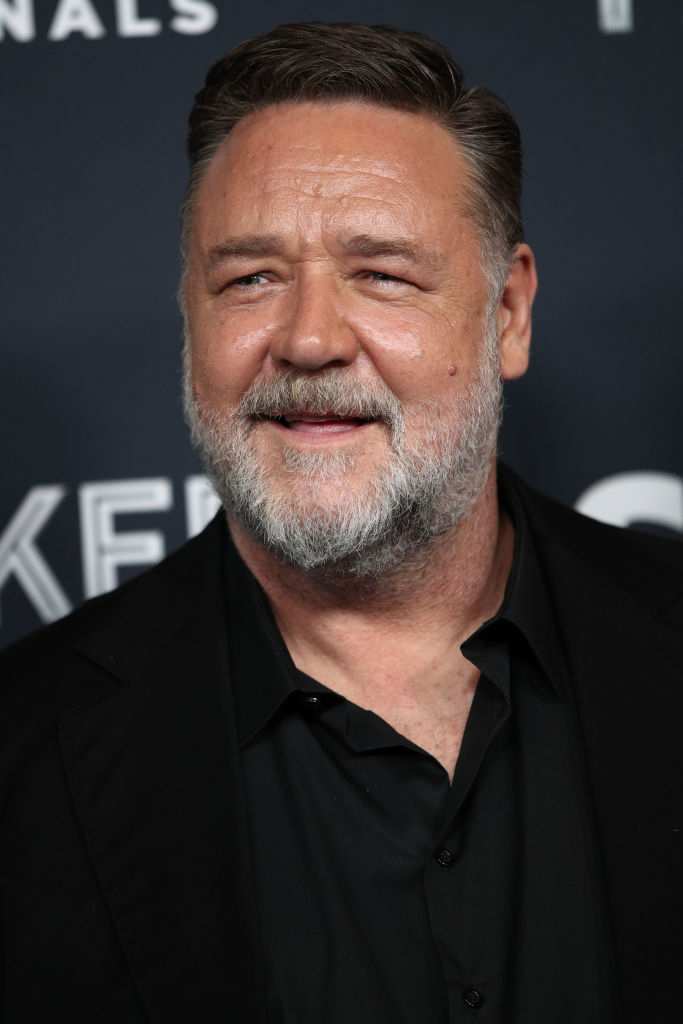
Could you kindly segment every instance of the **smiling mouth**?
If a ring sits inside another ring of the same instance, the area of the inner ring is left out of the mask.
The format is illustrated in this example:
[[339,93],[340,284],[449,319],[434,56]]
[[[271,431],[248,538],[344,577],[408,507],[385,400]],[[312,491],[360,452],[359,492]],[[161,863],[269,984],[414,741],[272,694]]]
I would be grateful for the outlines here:
[[280,416],[262,417],[295,432],[320,433],[342,432],[356,429],[367,424],[376,421],[371,418],[349,416],[326,412],[322,413],[312,413],[297,410]]

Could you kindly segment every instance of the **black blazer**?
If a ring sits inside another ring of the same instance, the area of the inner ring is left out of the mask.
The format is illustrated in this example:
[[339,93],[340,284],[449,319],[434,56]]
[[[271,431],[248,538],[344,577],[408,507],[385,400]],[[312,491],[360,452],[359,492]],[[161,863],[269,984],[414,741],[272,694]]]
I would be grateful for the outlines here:
[[[227,664],[222,577],[226,530],[220,515],[200,535],[149,572],[0,655],[0,857],[4,1024],[81,1024],[265,1024],[264,987]],[[578,705],[601,850],[624,1009],[621,1020],[629,1024],[676,1019],[683,990],[683,545],[594,523],[534,493],[517,481],[548,579]]]

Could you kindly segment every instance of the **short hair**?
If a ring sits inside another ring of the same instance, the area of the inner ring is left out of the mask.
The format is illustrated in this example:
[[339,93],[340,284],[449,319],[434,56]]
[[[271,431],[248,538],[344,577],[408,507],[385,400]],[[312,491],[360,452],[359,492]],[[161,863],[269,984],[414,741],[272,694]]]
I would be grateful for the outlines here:
[[424,114],[449,131],[457,143],[470,175],[464,198],[465,212],[471,217],[480,237],[482,268],[489,280],[495,301],[501,297],[513,252],[524,236],[521,214],[522,149],[519,129],[508,107],[497,94],[479,84],[465,89],[462,70],[444,47],[419,33],[386,26],[309,22],[282,25],[236,46],[210,68],[190,114],[187,147],[190,164],[190,176],[182,211],[182,260],[186,268],[194,202],[201,180],[217,149],[236,123],[251,113],[269,106],[302,102],[332,103],[342,101],[361,101],[401,111]]

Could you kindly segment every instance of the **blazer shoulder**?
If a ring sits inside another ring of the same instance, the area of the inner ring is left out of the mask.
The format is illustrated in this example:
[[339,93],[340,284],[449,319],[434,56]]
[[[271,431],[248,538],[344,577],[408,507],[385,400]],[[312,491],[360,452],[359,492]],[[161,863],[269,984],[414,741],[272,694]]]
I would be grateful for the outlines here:
[[[200,599],[209,571],[221,563],[221,546],[226,528],[218,515],[202,533],[187,542],[157,565],[108,593],[89,600],[65,617],[30,634],[0,652],[0,704],[38,703],[54,711],[70,706],[115,683],[118,674],[117,663],[125,650],[151,642],[165,629],[172,630],[177,621],[197,612],[201,604]],[[108,673],[106,656],[89,657],[92,637],[100,651],[112,650],[112,671]]]
[[595,576],[627,593],[640,602],[659,610],[672,606],[679,607],[679,614],[672,616],[683,624],[683,539],[609,525],[590,518],[555,500],[539,493],[514,476],[511,482],[525,509],[534,535],[543,550],[562,554],[566,565],[580,565]]

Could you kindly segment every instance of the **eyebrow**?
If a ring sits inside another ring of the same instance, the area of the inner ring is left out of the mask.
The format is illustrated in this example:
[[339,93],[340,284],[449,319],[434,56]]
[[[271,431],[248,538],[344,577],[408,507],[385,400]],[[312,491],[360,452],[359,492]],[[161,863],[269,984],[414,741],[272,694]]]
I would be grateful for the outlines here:
[[[346,253],[365,258],[397,258],[407,263],[427,266],[433,269],[441,269],[445,263],[444,258],[435,252],[415,242],[400,238],[382,237],[362,233],[346,238],[340,238],[339,242]],[[229,236],[207,249],[204,255],[205,266],[209,269],[231,259],[262,257],[283,252],[286,247],[283,237],[272,234],[253,234],[242,236]]]
[[229,259],[258,257],[272,254],[285,248],[283,241],[278,235],[254,235],[227,237],[209,248],[204,255],[204,261],[207,267],[211,268]]
[[368,258],[378,258],[385,257],[401,259],[407,263],[425,265],[433,269],[440,269],[444,264],[444,258],[437,253],[417,243],[400,238],[384,238],[363,234],[358,234],[344,241],[343,246],[350,254]]

